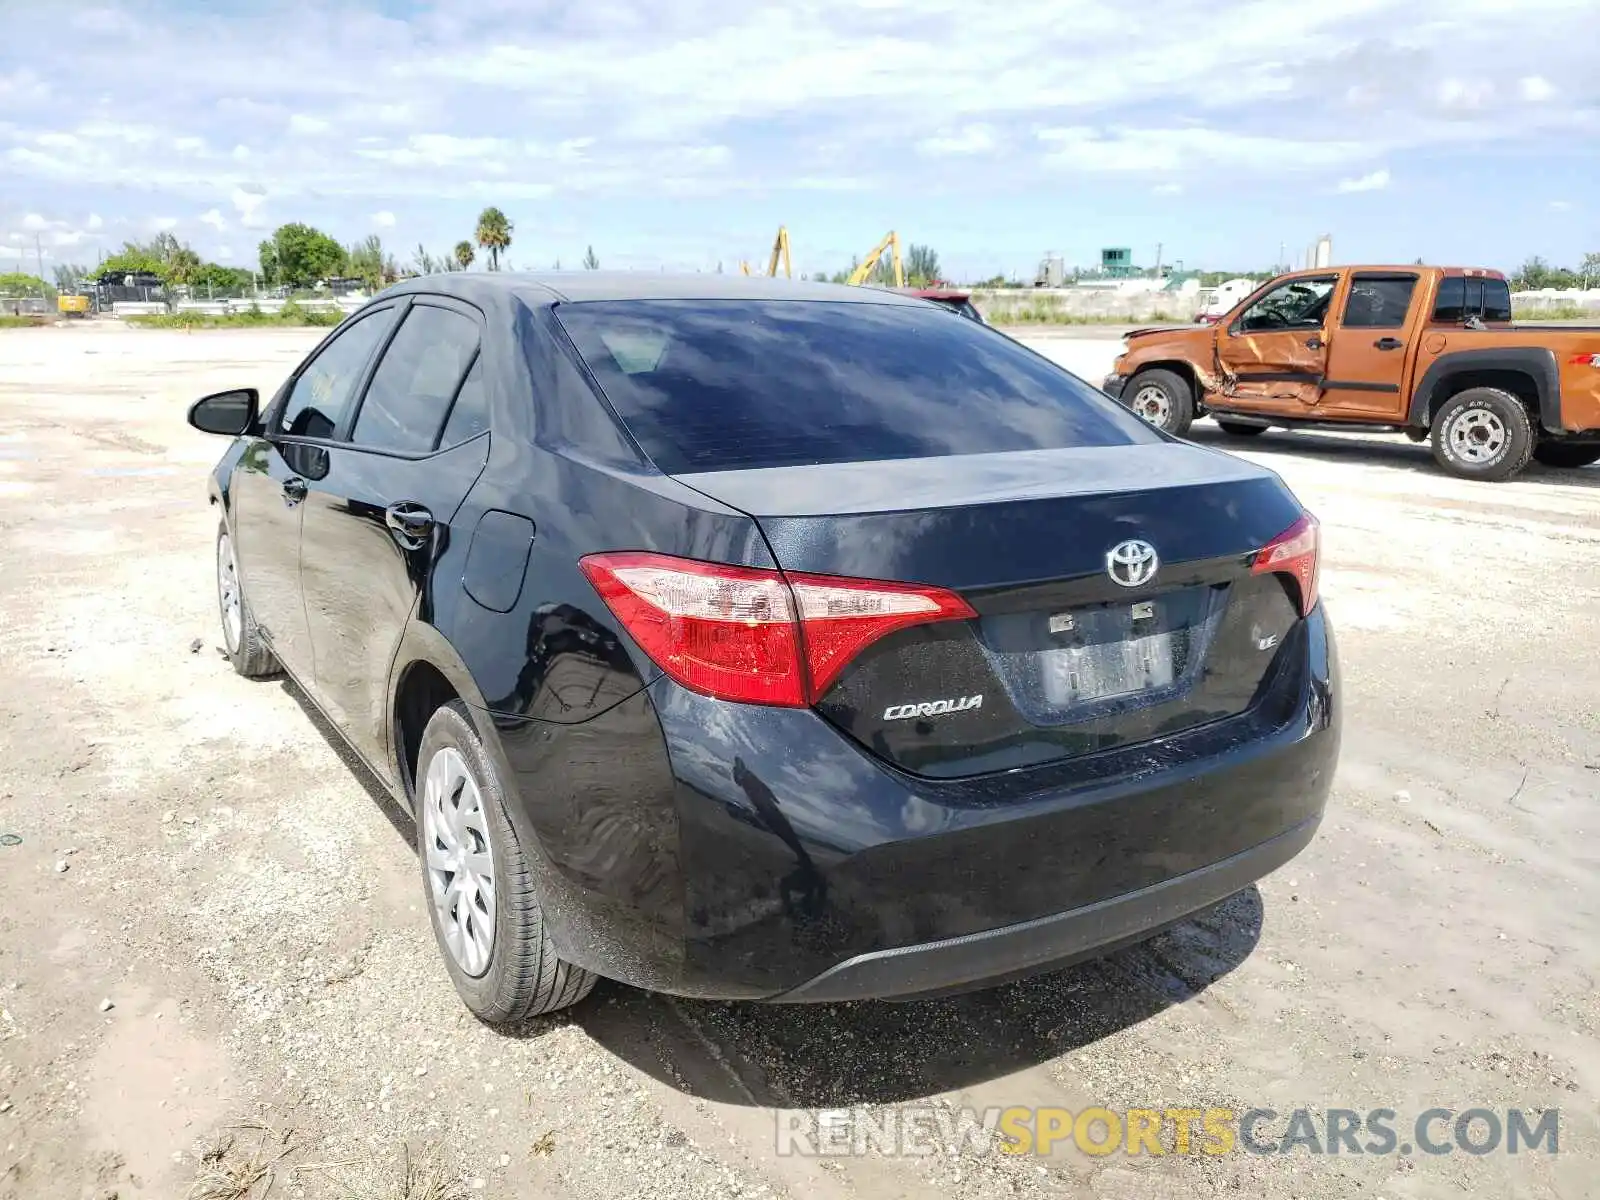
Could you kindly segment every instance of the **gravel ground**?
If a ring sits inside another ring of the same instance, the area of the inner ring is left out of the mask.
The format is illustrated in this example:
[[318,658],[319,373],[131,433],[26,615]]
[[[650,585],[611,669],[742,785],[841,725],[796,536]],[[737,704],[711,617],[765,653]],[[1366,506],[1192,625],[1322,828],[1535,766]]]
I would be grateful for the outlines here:
[[[219,653],[204,475],[223,447],[182,424],[187,402],[224,385],[275,387],[319,331],[154,332],[98,325],[0,333],[0,831],[21,841],[0,846],[0,1200],[163,1197],[241,1196],[252,1169],[272,1164],[274,1197],[859,1197],[948,1196],[1571,1197],[1600,1194],[1597,1019],[1600,737],[1594,657],[1600,641],[1600,470],[1531,470],[1510,485],[1472,485],[1437,474],[1424,448],[1396,440],[1272,433],[1247,444],[1244,456],[1277,469],[1324,521],[1324,595],[1341,639],[1347,720],[1344,758],[1323,832],[1296,862],[1212,912],[1108,960],[968,997],[915,1004],[785,1008],[679,1001],[605,983],[574,1012],[504,1034],[470,1021],[437,960],[420,897],[409,826],[287,684],[240,680]],[[1396,1109],[1402,1126],[1427,1107],[1560,1108],[1560,1154],[1090,1157],[1086,1154],[779,1157],[775,1129],[787,1111],[862,1103],[879,1114],[910,1104]],[[1105,335],[1037,337],[1043,351],[1097,380],[1117,348]],[[1196,440],[1228,443],[1207,424]]]

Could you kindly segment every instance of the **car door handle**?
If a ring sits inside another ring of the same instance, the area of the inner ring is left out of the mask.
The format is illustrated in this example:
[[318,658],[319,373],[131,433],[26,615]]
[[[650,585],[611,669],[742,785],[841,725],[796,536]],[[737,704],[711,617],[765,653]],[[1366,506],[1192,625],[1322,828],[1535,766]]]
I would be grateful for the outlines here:
[[433,514],[422,505],[411,502],[399,502],[389,505],[385,512],[386,525],[406,549],[419,549],[424,545],[434,523]]
[[1384,351],[1394,350],[1403,348],[1404,343],[1399,339],[1387,336],[1374,341],[1375,348]]
[[1324,343],[1319,336],[1314,335],[1306,340],[1305,345],[1308,349],[1317,350],[1323,348]]
[[282,493],[285,504],[289,507],[294,507],[306,497],[308,490],[308,486],[304,478],[292,477],[282,483]]

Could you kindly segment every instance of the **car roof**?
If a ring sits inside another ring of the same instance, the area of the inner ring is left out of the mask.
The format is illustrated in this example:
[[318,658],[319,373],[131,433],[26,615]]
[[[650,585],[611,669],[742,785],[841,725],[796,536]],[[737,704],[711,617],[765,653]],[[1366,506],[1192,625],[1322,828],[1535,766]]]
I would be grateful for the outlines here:
[[452,272],[419,277],[402,282],[386,290],[389,295],[423,291],[466,298],[514,295],[533,308],[563,302],[647,300],[790,300],[913,305],[919,303],[915,298],[871,288],[765,277],[708,273],[676,273],[579,270],[567,272]]

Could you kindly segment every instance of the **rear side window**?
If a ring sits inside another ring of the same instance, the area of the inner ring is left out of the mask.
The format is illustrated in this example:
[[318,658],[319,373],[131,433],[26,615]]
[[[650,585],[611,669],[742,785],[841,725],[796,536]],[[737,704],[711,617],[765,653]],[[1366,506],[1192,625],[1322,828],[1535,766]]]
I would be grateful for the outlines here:
[[375,448],[405,452],[432,451],[468,366],[477,352],[479,336],[476,322],[454,310],[419,304],[413,306],[386,350],[372,378],[358,414],[352,437],[355,443]]
[[455,399],[439,443],[442,448],[454,446],[466,441],[487,429],[489,425],[486,393],[482,381],[481,355],[473,364]]
[[1486,322],[1510,322],[1512,318],[1509,284],[1503,279],[1478,277],[1466,278],[1457,276],[1445,278],[1440,284],[1433,317],[1435,323],[1462,324],[1468,316],[1477,316]]
[[1345,305],[1342,325],[1348,328],[1399,328],[1404,326],[1417,280],[1415,276],[1404,277],[1355,275]]
[[1143,422],[1082,381],[976,321],[955,319],[929,308],[844,301],[615,301],[562,304],[555,311],[618,414],[657,466],[666,473],[867,461],[1067,447],[1122,445],[1160,440]]
[[372,353],[394,320],[395,308],[384,308],[359,318],[334,337],[299,374],[279,420],[280,432],[293,436],[329,438],[334,436],[347,415],[357,387]]

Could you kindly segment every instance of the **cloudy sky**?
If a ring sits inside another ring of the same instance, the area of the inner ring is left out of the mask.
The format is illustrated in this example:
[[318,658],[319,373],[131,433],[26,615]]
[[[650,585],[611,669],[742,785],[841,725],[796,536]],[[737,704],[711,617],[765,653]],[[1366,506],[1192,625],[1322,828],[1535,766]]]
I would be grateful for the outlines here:
[[510,261],[520,268],[574,265],[590,242],[606,267],[709,268],[764,256],[779,222],[790,229],[798,271],[838,269],[891,229],[939,249],[948,274],[1030,273],[1047,250],[1090,263],[1102,246],[1131,245],[1136,259],[1235,269],[1263,266],[1330,231],[1340,260],[1466,260],[1510,268],[1534,252],[1567,264],[1600,247],[1600,0],[1348,0],[1322,5],[1141,0],[836,0],[741,5],[728,0],[454,0],[436,5],[405,0],[138,0],[41,4],[0,0],[0,270],[42,248],[46,270],[165,228],[216,260],[253,266],[258,242],[279,222],[307,220],[347,243],[375,231],[404,259],[420,241],[437,252],[467,234],[484,203],[499,204],[517,225]]

